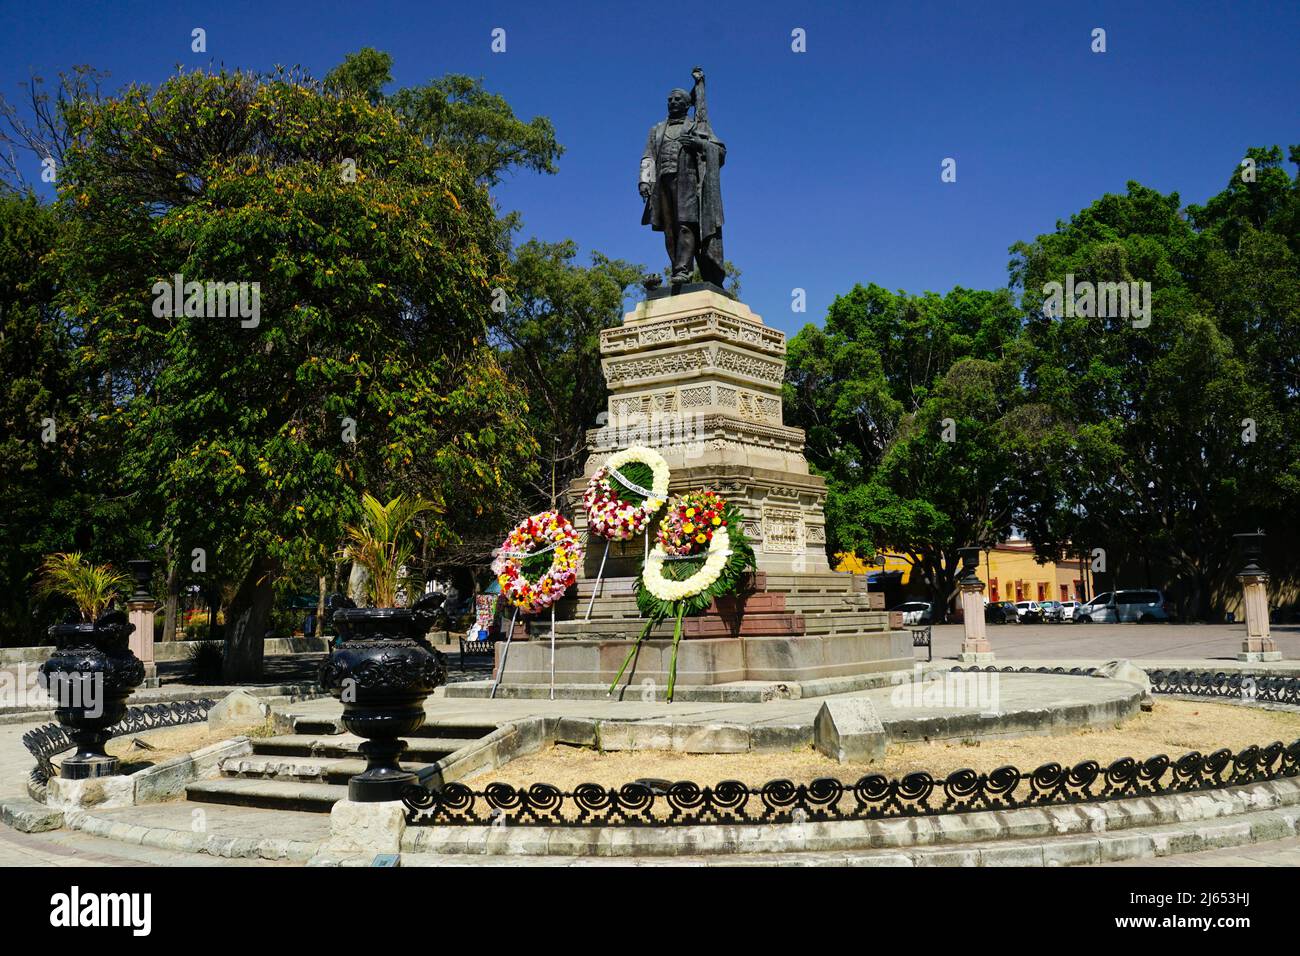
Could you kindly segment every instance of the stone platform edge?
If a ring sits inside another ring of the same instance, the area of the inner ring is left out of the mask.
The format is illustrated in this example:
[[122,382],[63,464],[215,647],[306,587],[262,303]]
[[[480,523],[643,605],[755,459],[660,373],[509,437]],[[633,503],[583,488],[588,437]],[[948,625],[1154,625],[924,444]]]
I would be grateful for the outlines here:
[[[927,848],[926,859],[912,858],[901,865],[1037,865],[1098,863],[1287,838],[1300,833],[1300,780],[1284,779],[1214,790],[1078,804],[885,819],[789,824],[710,825],[670,827],[537,827],[408,826],[402,838],[402,853],[459,856],[669,857]],[[1004,841],[1043,841],[1072,836],[1081,838],[1064,843],[1055,858],[1045,856],[1046,842],[1024,843],[1003,848],[1003,859],[981,860],[981,848],[961,845]]]

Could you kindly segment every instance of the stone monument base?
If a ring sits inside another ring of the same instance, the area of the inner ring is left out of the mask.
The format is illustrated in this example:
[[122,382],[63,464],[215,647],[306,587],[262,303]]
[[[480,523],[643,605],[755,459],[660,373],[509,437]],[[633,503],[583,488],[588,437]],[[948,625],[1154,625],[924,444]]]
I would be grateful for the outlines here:
[[[677,688],[699,688],[741,682],[796,683],[912,669],[914,662],[911,637],[894,615],[878,608],[881,596],[862,592],[863,578],[841,573],[793,574],[759,572],[752,574],[740,594],[717,601],[703,614],[684,619],[677,657]],[[571,596],[557,605],[554,668],[557,696],[566,697],[566,687],[584,690],[613,682],[646,622],[636,605],[633,577],[620,577],[597,582],[580,579]],[[502,688],[531,688],[552,683],[550,616],[545,614],[517,626],[508,652],[504,643],[496,644],[496,669],[505,661]],[[663,621],[649,634],[619,682],[633,692],[650,682],[655,688],[666,688],[671,667],[673,621]]]
[[[684,639],[678,644],[677,686],[707,686],[744,681],[795,682],[911,668],[911,638],[904,632],[882,632],[877,634],[841,635],[820,637]],[[611,684],[634,644],[634,640],[582,640],[557,638],[555,649],[555,684]],[[550,642],[544,638],[514,643],[510,650],[503,685],[549,685],[551,678]],[[653,638],[644,641],[620,682],[636,687],[648,680],[666,688],[673,646],[672,639]],[[672,623],[660,627],[671,632]]]

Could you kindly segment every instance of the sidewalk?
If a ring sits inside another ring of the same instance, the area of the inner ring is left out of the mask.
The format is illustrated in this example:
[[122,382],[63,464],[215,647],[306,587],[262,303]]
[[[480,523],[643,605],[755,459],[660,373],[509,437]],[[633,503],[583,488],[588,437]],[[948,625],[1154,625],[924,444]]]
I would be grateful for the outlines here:
[[[1163,666],[1178,660],[1184,668],[1196,663],[1210,670],[1225,669],[1224,664],[1238,665],[1236,657],[1245,635],[1245,624],[1120,624],[1028,624],[986,625],[986,632],[998,663],[1006,665],[1034,661],[1036,666],[1077,666],[1084,661],[1092,664],[1125,657],[1146,667]],[[963,634],[962,625],[946,624],[933,627],[934,659],[958,658]],[[1271,630],[1285,663],[1300,669],[1300,625],[1274,625]],[[1252,669],[1268,670],[1270,665],[1250,665]]]

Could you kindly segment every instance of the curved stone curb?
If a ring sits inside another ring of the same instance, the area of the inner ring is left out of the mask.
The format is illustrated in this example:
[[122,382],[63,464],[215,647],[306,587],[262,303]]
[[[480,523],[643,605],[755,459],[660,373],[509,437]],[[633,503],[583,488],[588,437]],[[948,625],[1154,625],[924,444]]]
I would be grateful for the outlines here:
[[1104,833],[1030,841],[997,841],[982,845],[902,850],[869,850],[838,852],[759,853],[705,856],[641,857],[529,857],[448,855],[405,852],[400,859],[403,867],[500,865],[505,866],[683,866],[924,867],[1063,866],[1096,865],[1135,859],[1150,859],[1208,850],[1251,845],[1300,835],[1300,808],[1249,813],[1220,823],[1189,823],[1116,834]]
[[545,746],[555,742],[554,719],[536,716],[522,718],[507,722],[470,744],[442,758],[421,774],[421,783],[426,786],[455,782],[475,773],[496,769],[517,757],[536,752]]
[[318,854],[320,847],[317,843],[283,840],[271,837],[255,840],[243,838],[225,838],[159,827],[151,828],[99,818],[85,811],[71,810],[64,813],[65,823],[68,828],[112,840],[170,850],[228,858],[255,858],[296,862],[306,862]]
[[60,829],[64,823],[64,811],[50,808],[43,803],[21,797],[13,797],[0,801],[0,822],[20,832],[27,833],[45,832]]
[[579,827],[517,826],[513,827],[409,826],[402,840],[403,852],[470,855],[623,856],[678,856],[802,852],[828,852],[888,848],[905,848],[1106,833],[1148,827],[1190,825],[1264,811],[1276,811],[1292,823],[1285,835],[1295,833],[1294,818],[1300,815],[1300,779],[1291,778],[1223,789],[1081,804],[883,819],[789,824]]

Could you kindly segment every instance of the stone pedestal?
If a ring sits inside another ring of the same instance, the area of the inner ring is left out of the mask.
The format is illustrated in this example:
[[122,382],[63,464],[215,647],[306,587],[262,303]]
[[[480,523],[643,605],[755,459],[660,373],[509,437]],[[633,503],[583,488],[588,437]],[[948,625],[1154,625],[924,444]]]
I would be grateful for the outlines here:
[[145,667],[145,680],[142,686],[149,687],[157,686],[157,666],[155,658],[155,613],[158,603],[151,598],[142,599],[134,597],[127,602],[128,621],[135,627],[128,642],[130,649]]
[[1239,575],[1243,589],[1243,601],[1247,633],[1237,659],[1242,662],[1281,661],[1282,656],[1271,636],[1268,611],[1267,585],[1268,576],[1265,572],[1253,573],[1243,573]]
[[70,779],[58,776],[50,778],[46,786],[46,802],[49,807],[61,810],[68,810],[92,808],[105,809],[126,807],[135,805],[133,777],[112,773],[84,779]]
[[[704,290],[644,301],[617,326],[601,333],[602,368],[611,393],[602,426],[587,433],[591,451],[583,477],[569,489],[577,501],[589,478],[612,452],[634,445],[645,445],[661,452],[672,470],[671,494],[710,487],[737,505],[744,516],[744,530],[753,544],[759,571],[824,573],[830,570],[825,553],[825,481],[811,474],[803,454],[804,431],[783,424],[781,389],[784,375],[786,346],[784,333],[766,326],[746,305],[715,292]],[[612,546],[606,574],[637,574],[646,544],[640,540]],[[589,548],[586,573],[595,577],[604,546]],[[575,523],[580,534],[585,528],[585,515],[579,513]]]
[[330,837],[324,848],[327,853],[346,854],[395,854],[401,852],[401,840],[406,827],[404,804],[400,801],[360,802],[345,799],[336,802],[331,811]]
[[986,636],[983,600],[984,583],[976,578],[968,577],[959,581],[960,595],[964,624],[964,637],[960,653],[960,662],[970,664],[988,664],[994,661],[994,654]]

